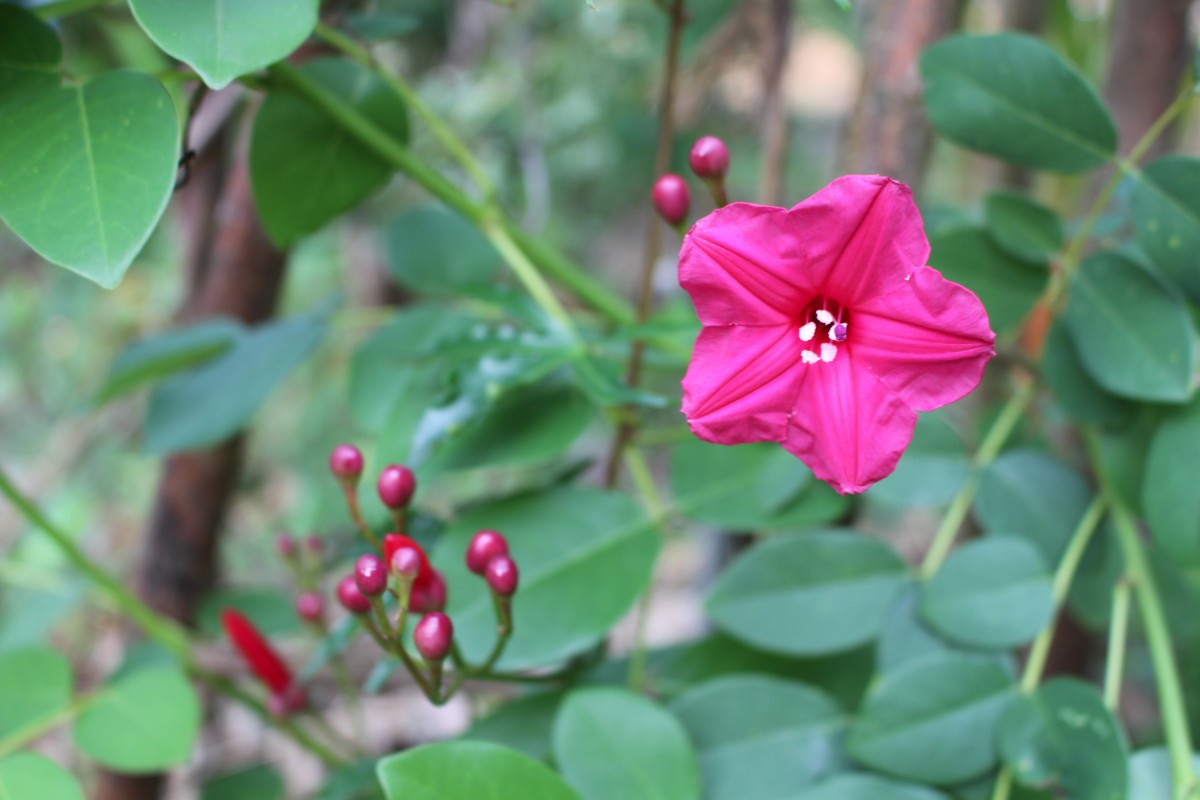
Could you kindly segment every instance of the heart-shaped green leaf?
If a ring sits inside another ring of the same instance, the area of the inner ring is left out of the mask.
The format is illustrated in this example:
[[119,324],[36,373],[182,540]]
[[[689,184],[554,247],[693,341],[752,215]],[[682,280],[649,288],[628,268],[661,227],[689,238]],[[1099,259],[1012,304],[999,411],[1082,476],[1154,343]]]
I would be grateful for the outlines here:
[[421,746],[381,759],[377,767],[377,774],[388,800],[514,800],[580,800],[579,795],[548,767],[517,751],[487,742],[456,741]]
[[170,55],[192,66],[210,88],[221,89],[240,76],[267,66],[287,56],[309,36],[317,22],[318,0],[157,0],[130,0],[130,5],[138,22],[154,42]]
[[109,289],[116,286],[156,225],[170,197],[174,185],[179,139],[177,116],[170,97],[159,81],[146,74],[121,71],[104,74],[82,85],[65,86],[24,95],[22,102],[8,103],[0,117],[0,216],[37,253]]
[[58,764],[43,756],[30,753],[19,753],[0,760],[0,800],[80,800],[84,800],[83,790],[75,778]]

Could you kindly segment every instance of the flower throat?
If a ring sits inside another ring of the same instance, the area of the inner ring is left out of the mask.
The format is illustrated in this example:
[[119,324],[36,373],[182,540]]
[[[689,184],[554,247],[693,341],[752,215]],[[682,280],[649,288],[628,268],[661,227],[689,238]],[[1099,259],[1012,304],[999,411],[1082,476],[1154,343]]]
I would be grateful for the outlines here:
[[818,296],[808,303],[800,317],[801,323],[798,330],[799,339],[805,346],[800,355],[804,364],[813,364],[821,362],[832,362],[837,355],[839,346],[847,340],[849,321],[848,311],[842,304],[822,296]]

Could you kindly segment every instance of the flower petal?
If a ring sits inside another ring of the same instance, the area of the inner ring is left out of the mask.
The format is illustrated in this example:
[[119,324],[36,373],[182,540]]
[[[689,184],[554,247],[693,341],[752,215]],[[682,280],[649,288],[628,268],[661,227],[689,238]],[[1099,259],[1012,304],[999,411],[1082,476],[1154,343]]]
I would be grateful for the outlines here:
[[935,269],[923,266],[898,288],[855,308],[851,350],[857,363],[875,375],[915,410],[928,411],[957,400],[976,388],[988,360],[994,356],[994,334],[990,328],[986,311],[978,297],[965,287],[947,280]]
[[735,326],[703,328],[697,340],[691,363],[682,383],[684,394],[682,410],[693,432],[706,441],[724,444],[782,440],[804,369],[800,356],[802,347],[795,329],[791,325],[767,327]]
[[913,270],[928,263],[929,247],[920,215],[908,186],[883,176],[849,175],[833,181],[824,188],[789,211],[791,235],[785,240],[795,248],[785,252],[794,272],[805,272],[807,284],[818,288],[820,293],[852,308],[871,298],[889,290]]
[[817,477],[828,482],[839,493],[859,493],[891,473],[912,436],[917,416],[899,397],[857,362],[852,350],[832,361],[811,366],[802,383],[782,446],[803,461]]
[[691,296],[701,322],[705,325],[771,325],[794,321],[815,292],[795,258],[787,254],[797,246],[797,239],[803,232],[796,229],[786,209],[745,203],[735,203],[724,206],[698,221],[686,235],[680,254],[679,283]]

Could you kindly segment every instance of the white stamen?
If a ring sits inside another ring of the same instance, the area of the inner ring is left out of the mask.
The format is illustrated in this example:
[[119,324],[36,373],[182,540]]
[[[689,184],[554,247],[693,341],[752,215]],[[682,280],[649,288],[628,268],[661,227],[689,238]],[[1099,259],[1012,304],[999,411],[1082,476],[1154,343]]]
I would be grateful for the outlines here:
[[829,343],[823,343],[821,346],[821,350],[820,359],[824,362],[828,363],[833,361],[837,354],[837,349],[836,345]]
[[799,339],[806,342],[811,340],[814,338],[816,330],[816,322],[810,322],[800,327],[799,332]]
[[812,364],[817,363],[820,359],[818,355],[812,350],[804,350],[801,355],[803,364]]
[[828,325],[834,321],[833,315],[826,309],[821,309],[816,311],[816,319],[824,325]]
[[830,327],[829,334],[830,339],[835,342],[842,342],[846,340],[847,336],[848,323],[837,323]]

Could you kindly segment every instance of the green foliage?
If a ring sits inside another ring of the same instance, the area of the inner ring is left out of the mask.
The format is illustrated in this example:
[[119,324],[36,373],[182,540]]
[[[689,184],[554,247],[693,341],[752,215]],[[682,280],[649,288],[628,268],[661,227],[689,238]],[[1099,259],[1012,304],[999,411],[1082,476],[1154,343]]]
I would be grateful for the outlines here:
[[916,785],[899,782],[868,774],[838,774],[795,795],[795,800],[945,800],[945,796],[939,792]]
[[1142,497],[1146,519],[1156,543],[1169,558],[1181,566],[1194,567],[1200,565],[1200,498],[1195,491],[1195,458],[1200,449],[1200,402],[1194,401],[1185,408],[1178,410],[1165,417],[1154,432],[1146,459]]
[[475,227],[460,217],[438,207],[420,207],[405,212],[393,220],[384,231],[385,245],[390,273],[401,284],[425,295],[451,295],[468,293],[495,280],[500,259],[497,252]]
[[1063,247],[1065,238],[1062,221],[1053,211],[1019,193],[1004,191],[990,194],[986,199],[984,208],[988,232],[996,243],[1010,254],[1034,264],[1044,265],[1047,259]]
[[1196,270],[1193,255],[1200,246],[1200,190],[1196,189],[1200,175],[1200,159],[1183,156],[1167,156],[1151,162],[1131,176],[1132,219],[1137,241],[1156,266],[1194,300],[1200,299],[1200,273]]
[[377,773],[388,800],[505,800],[517,793],[529,800],[580,800],[580,796],[547,767],[514,750],[483,742],[460,741],[417,747],[379,760]]
[[242,334],[242,327],[228,318],[216,318],[182,329],[166,332],[131,345],[114,360],[103,384],[96,394],[95,403],[100,404],[140,387],[144,383],[164,379],[180,371],[197,366],[224,353],[233,346]]
[[266,764],[260,764],[207,781],[201,791],[200,800],[285,800],[285,791],[283,781],[278,772]]
[[1023,320],[1044,288],[1047,278],[1046,272],[1001,248],[983,227],[954,227],[949,229],[932,231],[930,237],[931,244],[930,265],[941,271],[946,278],[966,286],[978,295],[987,309],[990,323],[998,334],[1009,332]]
[[4,709],[0,717],[0,741],[27,728],[43,724],[69,708],[72,692],[72,677],[70,665],[62,655],[48,648],[38,647],[12,651],[0,657],[0,708]]
[[940,506],[949,502],[961,487],[968,469],[968,457],[962,439],[941,414],[931,413],[919,415],[911,443],[902,456],[893,473],[872,487],[870,497],[896,507],[913,508]]
[[28,753],[20,753],[0,759],[0,800],[27,800],[35,797],[41,800],[84,800],[83,789],[70,772],[44,756]]

